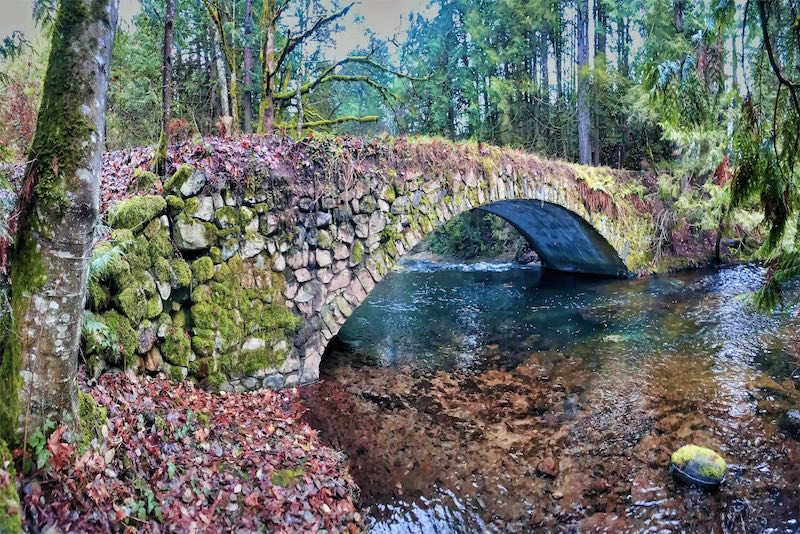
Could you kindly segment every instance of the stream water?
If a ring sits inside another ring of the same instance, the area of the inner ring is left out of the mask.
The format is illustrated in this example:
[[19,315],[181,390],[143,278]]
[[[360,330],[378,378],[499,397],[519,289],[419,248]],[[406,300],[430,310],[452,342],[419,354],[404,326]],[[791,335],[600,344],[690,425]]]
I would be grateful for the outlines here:
[[[800,448],[778,423],[789,406],[800,406],[797,318],[789,311],[767,316],[751,313],[742,296],[757,287],[763,274],[757,267],[745,266],[640,280],[600,280],[499,263],[453,264],[405,260],[376,288],[345,325],[322,360],[322,381],[303,390],[310,421],[324,440],[348,454],[351,471],[361,489],[361,504],[367,509],[372,532],[588,531],[592,532],[800,532]],[[678,484],[668,474],[670,452],[689,442],[719,450],[729,465],[728,478],[718,491],[710,492]]]

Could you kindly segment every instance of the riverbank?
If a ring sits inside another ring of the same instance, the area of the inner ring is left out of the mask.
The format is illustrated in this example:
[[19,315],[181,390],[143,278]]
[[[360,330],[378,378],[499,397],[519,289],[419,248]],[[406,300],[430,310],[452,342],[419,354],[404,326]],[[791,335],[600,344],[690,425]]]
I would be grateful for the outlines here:
[[[354,503],[358,490],[347,471],[342,454],[320,443],[316,432],[303,421],[297,390],[238,393],[209,393],[189,383],[120,373],[103,375],[96,384],[82,386],[108,416],[98,427],[86,451],[78,452],[79,444],[69,442],[68,433],[56,428],[49,439],[33,436],[26,457],[42,464],[17,479],[26,531],[87,532],[118,532],[129,529],[139,532],[222,532],[245,531],[293,532],[325,529],[337,532],[357,532],[363,528],[363,520]],[[16,451],[18,472],[23,472],[24,461]]]

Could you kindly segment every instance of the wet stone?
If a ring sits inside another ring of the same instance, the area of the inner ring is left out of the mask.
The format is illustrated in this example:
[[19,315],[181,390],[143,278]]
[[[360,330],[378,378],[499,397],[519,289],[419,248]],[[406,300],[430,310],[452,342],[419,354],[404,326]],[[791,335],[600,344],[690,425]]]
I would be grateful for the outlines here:
[[284,386],[285,381],[283,376],[279,374],[275,374],[264,378],[263,383],[263,387],[273,389],[279,389]]
[[800,440],[800,410],[796,409],[791,409],[784,414],[780,419],[779,424],[780,428],[789,436],[796,440]]

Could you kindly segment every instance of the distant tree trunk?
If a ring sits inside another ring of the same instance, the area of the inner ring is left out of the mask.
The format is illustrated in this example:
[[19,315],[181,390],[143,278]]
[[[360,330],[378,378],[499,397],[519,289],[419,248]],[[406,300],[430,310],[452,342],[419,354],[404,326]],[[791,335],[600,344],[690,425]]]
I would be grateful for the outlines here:
[[253,9],[252,0],[246,0],[244,31],[244,66],[243,82],[244,86],[243,98],[244,132],[248,134],[253,133],[252,122],[252,79],[253,57],[252,43],[253,21]]
[[221,51],[215,29],[212,27],[212,37],[214,49],[213,51],[215,59],[220,95],[220,100],[222,118],[231,116],[229,100],[227,79],[224,59]]
[[588,50],[589,41],[588,30],[588,0],[578,0],[577,7],[577,48],[576,52],[577,82],[578,87],[577,96],[579,163],[584,164],[591,164],[592,150],[590,136],[590,114],[588,94]]
[[629,74],[629,32],[629,23],[619,12],[616,19],[617,39],[617,69],[620,74],[627,78]]
[[262,67],[261,98],[260,109],[260,126],[263,133],[269,134],[273,133],[275,117],[272,82],[275,69],[275,41],[276,37],[275,18],[275,0],[263,0],[262,27],[264,34],[261,57]]
[[160,176],[165,176],[167,172],[167,152],[170,141],[169,123],[170,119],[171,91],[173,69],[172,62],[173,30],[175,11],[175,0],[166,0],[166,10],[164,32],[164,39],[162,55],[162,111],[161,130],[158,149],[158,153],[156,157],[156,171]]
[[106,97],[111,53],[118,13],[119,0],[61,0],[55,23],[36,131],[27,159],[29,161],[15,211],[9,222],[16,234],[11,256],[12,312],[14,334],[6,340],[0,364],[0,434],[20,439],[49,419],[78,428],[77,363],[91,247],[99,211],[100,175],[104,145]]

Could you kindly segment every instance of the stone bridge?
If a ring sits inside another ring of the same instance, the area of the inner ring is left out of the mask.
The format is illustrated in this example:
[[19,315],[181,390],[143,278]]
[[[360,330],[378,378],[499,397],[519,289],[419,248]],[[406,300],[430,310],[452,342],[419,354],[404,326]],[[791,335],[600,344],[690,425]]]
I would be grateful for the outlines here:
[[320,360],[329,341],[397,261],[439,225],[471,209],[483,209],[506,219],[527,238],[546,268],[619,277],[650,268],[652,260],[653,221],[643,187],[631,173],[546,160],[517,151],[439,141],[387,141],[345,146],[336,140],[294,142],[273,140],[251,145],[236,159],[221,149],[184,149],[176,173],[161,187],[155,176],[132,167],[125,170],[141,194],[111,205],[106,217],[114,232],[96,248],[93,258],[83,347],[89,369],[96,373],[111,366],[163,370],[177,379],[192,378],[211,388],[230,389],[291,386],[318,379]]

